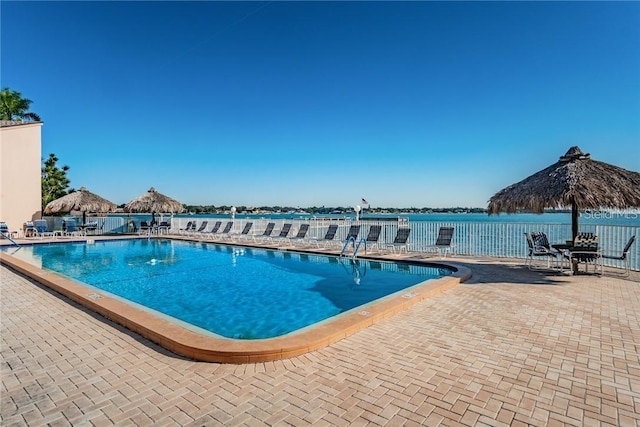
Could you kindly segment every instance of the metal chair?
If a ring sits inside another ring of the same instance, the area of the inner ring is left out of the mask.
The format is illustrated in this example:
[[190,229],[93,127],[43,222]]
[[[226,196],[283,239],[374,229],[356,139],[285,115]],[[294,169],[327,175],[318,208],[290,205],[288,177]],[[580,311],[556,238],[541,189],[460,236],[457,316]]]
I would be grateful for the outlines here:
[[569,251],[569,261],[574,267],[574,272],[577,272],[577,266],[580,262],[585,264],[585,272],[588,272],[588,268],[589,264],[593,264],[595,273],[599,267],[601,275],[602,271],[602,258],[600,252],[598,236],[593,233],[587,232],[577,234],[573,246]]
[[171,224],[169,221],[163,220],[157,225],[158,234],[168,234],[171,228]]
[[241,239],[247,238],[251,229],[252,229],[253,223],[254,222],[247,222],[244,226],[244,228],[240,231],[242,232],[230,232],[227,237],[233,241],[237,241]]
[[397,248],[398,253],[404,250],[408,253],[408,248],[409,244],[408,242],[411,229],[407,227],[399,227],[394,241],[390,244],[385,245],[390,248],[395,253]]
[[528,248],[528,253],[525,262],[526,267],[531,270],[535,268],[534,263],[534,258],[543,258],[547,260],[547,268],[551,268],[551,261],[555,262],[556,266],[563,270],[562,257],[560,253],[552,248],[549,243],[546,234],[542,232],[530,232],[532,233],[524,232]]
[[[191,233],[195,233],[196,231],[196,221],[188,221],[187,224],[184,229],[180,229],[179,232],[180,235],[187,235]],[[141,229],[143,226],[141,221],[141,223]]]
[[310,239],[310,244],[311,242],[315,243],[316,247],[319,248],[321,243],[329,243],[333,242],[335,237],[338,230],[338,224],[330,224],[323,238],[314,238]]
[[290,246],[294,245],[297,242],[304,242],[305,240],[310,227],[310,224],[306,223],[302,223],[304,224],[301,224],[298,230],[296,235],[287,239],[284,240],[285,243]]
[[216,221],[213,226],[211,230],[205,230],[199,233],[199,237],[204,238],[208,238],[216,234],[220,228],[222,224],[222,221]]
[[631,247],[635,241],[636,237],[635,235],[632,235],[620,253],[606,254],[601,255],[601,259],[609,259],[614,260],[623,261],[625,269],[625,276],[630,276],[630,259],[628,253]]
[[452,250],[456,247],[452,243],[454,232],[454,227],[440,227],[438,231],[438,235],[436,241],[434,245],[430,245],[423,248],[424,252],[437,252],[440,256],[440,258],[444,257],[447,253],[452,254]]
[[260,239],[268,239],[272,234],[275,227],[275,223],[273,222],[269,222],[265,228],[265,229],[261,234],[257,234],[250,236],[252,237],[254,242],[257,242],[259,238]]
[[372,225],[370,228],[366,238],[364,241],[365,247],[365,253],[367,253],[367,250],[370,250],[378,246],[381,233],[382,229],[382,225]]

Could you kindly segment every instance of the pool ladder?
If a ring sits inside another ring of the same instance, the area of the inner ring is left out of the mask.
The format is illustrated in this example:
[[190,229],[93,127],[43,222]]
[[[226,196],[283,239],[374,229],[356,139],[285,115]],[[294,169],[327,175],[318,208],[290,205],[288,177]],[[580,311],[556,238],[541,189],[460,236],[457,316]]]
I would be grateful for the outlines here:
[[364,238],[360,239],[356,244],[356,240],[353,236],[349,236],[346,241],[340,254],[340,257],[347,256],[348,256],[345,252],[351,243],[354,249],[352,255],[351,253],[351,258],[354,259],[357,257],[357,254],[362,244],[364,243],[364,248],[366,253],[366,241]]
[[0,235],[8,240],[14,245],[18,247],[20,247],[20,245],[11,238],[10,235],[5,234],[4,232],[0,231]]

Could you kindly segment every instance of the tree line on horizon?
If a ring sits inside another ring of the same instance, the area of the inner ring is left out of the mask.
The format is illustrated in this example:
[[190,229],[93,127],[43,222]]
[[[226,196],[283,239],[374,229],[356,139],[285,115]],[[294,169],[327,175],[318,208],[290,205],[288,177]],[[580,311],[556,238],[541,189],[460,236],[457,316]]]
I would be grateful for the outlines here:
[[[254,214],[263,212],[276,213],[302,212],[314,215],[339,214],[354,214],[354,207],[347,207],[339,206],[335,207],[317,206],[302,208],[303,207],[283,206],[276,205],[274,206],[262,206],[258,207],[236,206],[236,214]],[[456,213],[476,213],[487,214],[489,209],[478,207],[457,207],[437,208],[421,207],[423,208],[409,207],[399,208],[395,207],[385,208],[368,208],[362,210],[360,215],[375,214],[423,214]],[[196,214],[228,214],[233,206],[229,205],[192,205],[184,204],[185,212]],[[545,209],[545,213],[570,213],[571,209],[554,208]],[[124,209],[124,203],[118,207]],[[519,213],[531,213],[523,211]]]
[[[299,207],[274,205],[276,206],[262,206],[256,207],[236,206],[236,214],[247,214],[263,212],[304,212],[315,215],[342,213],[354,213],[353,207],[346,207],[342,206],[330,207],[323,206],[319,207],[315,206],[303,208]],[[431,208],[426,207],[418,208],[414,207],[402,208],[393,207],[383,208],[369,208],[362,208],[361,215],[372,214],[389,214],[410,213],[417,214],[440,213],[486,213],[487,209],[475,207]],[[217,214],[229,212],[232,206],[228,205],[188,205],[184,205],[186,211],[196,214]]]

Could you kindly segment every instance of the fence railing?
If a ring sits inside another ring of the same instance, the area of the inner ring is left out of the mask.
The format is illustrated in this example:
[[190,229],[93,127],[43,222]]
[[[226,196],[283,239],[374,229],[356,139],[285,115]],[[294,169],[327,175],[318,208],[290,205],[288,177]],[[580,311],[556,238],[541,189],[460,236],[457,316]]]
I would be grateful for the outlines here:
[[[91,233],[95,235],[114,234],[126,233],[127,232],[125,219],[121,217],[106,216],[106,217],[87,217],[87,223],[96,223],[96,229],[91,229]],[[77,224],[82,224],[82,216],[69,215],[62,217],[44,217],[48,225],[50,230],[63,230],[64,226],[64,221],[68,218],[74,217]]]
[[[462,255],[513,258],[523,259],[527,256],[528,250],[524,236],[524,232],[541,231],[545,232],[552,243],[563,243],[571,238],[571,224],[458,222],[384,221],[367,220],[358,222],[361,226],[359,238],[366,238],[370,225],[379,225],[383,228],[378,242],[383,245],[392,243],[399,227],[411,227],[408,249],[412,251],[421,251],[428,246],[435,244],[440,227],[454,227],[454,235],[453,239],[454,253]],[[274,236],[285,222],[293,224],[290,235],[294,235],[300,224],[310,223],[308,237],[321,239],[332,222],[339,225],[335,240],[344,240],[351,225],[357,221],[348,219],[315,219],[307,220],[267,219],[238,219],[234,220],[233,232],[240,232],[247,222],[253,222],[252,233],[262,232],[268,222],[275,222]],[[599,236],[602,253],[620,253],[632,234],[640,238],[640,227],[607,225],[586,225],[580,225],[580,231],[594,233]],[[636,241],[628,254],[632,270],[640,271],[640,244]],[[185,228],[189,218],[173,218],[172,229],[177,230]],[[623,267],[623,261],[604,259],[606,266]],[[209,227],[221,218],[198,218],[197,224],[204,220],[209,220]],[[229,219],[223,219],[223,226]]]
[[[239,233],[247,222],[253,222],[251,233],[261,233],[270,221],[276,224],[273,234],[277,235],[284,223],[292,223],[291,236],[295,235],[301,223],[310,223],[308,238],[322,239],[330,223],[339,225],[335,240],[344,240],[351,225],[358,223],[361,225],[359,238],[366,238],[370,225],[380,225],[382,229],[379,240],[379,245],[390,244],[395,237],[399,227],[410,227],[411,231],[408,247],[410,251],[421,251],[428,246],[435,244],[440,227],[454,227],[454,235],[453,239],[454,253],[462,255],[513,258],[525,259],[528,252],[524,232],[541,231],[546,233],[551,243],[561,243],[571,238],[571,224],[566,224],[479,222],[427,222],[417,221],[409,222],[403,217],[394,222],[387,219],[379,221],[369,220],[356,222],[352,219],[330,219],[326,218],[312,219],[242,219],[234,219],[232,233]],[[599,225],[585,224],[580,226],[580,231],[596,233],[599,237],[603,254],[619,254],[630,237],[634,235],[640,238],[640,226]],[[115,234],[131,232],[125,217],[91,217],[92,222],[98,222],[98,228],[94,234]],[[640,272],[640,242],[635,242],[628,255],[631,269]],[[173,233],[185,228],[188,222],[194,220],[187,217],[175,217],[170,220]],[[229,219],[198,217],[197,224],[207,221],[209,230],[216,221],[223,221],[223,226]],[[61,228],[63,217],[47,217],[50,227]],[[605,266],[624,267],[622,261],[605,259]]]

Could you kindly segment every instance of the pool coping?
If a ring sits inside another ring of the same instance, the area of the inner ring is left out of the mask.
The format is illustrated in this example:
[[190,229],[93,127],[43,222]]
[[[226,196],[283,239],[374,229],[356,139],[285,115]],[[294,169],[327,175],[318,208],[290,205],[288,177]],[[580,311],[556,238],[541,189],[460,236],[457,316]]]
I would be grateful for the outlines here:
[[[380,260],[453,269],[453,274],[442,278],[426,281],[333,317],[313,326],[279,337],[255,340],[240,340],[207,336],[195,332],[115,298],[75,282],[59,274],[42,269],[5,253],[0,253],[0,263],[28,277],[90,310],[144,337],[166,349],[181,356],[198,361],[237,364],[264,362],[294,357],[323,348],[398,313],[423,300],[448,290],[471,277],[471,271],[466,267],[450,262],[430,260],[403,260],[375,257]],[[300,252],[295,247],[278,250]],[[53,242],[33,242],[37,244]],[[334,255],[318,252],[323,255]]]

